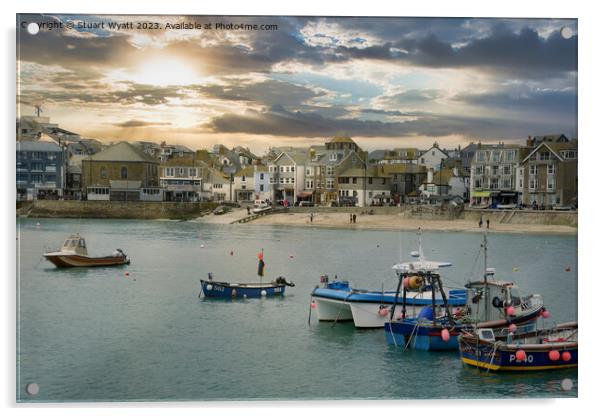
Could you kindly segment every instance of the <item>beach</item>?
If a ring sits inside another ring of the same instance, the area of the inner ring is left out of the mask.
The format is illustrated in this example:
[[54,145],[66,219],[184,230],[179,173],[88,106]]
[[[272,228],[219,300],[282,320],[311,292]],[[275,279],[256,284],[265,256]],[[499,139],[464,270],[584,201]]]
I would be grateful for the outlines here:
[[[350,214],[341,212],[323,213],[313,213],[313,221],[310,220],[310,213],[293,213],[287,212],[263,216],[247,223],[257,225],[276,225],[306,227],[317,227],[347,229],[386,230],[414,230],[420,227],[424,230],[443,231],[481,232],[486,229],[486,223],[480,229],[476,221],[462,219],[435,219],[409,218],[401,214],[394,214],[356,215],[356,223],[350,223]],[[576,235],[578,228],[566,225],[554,225],[530,223],[502,223],[491,221],[488,232],[543,234],[553,234]],[[214,215],[208,215],[197,219],[198,222],[217,224],[229,224],[246,216],[246,210],[234,210],[227,214],[218,216]],[[243,228],[245,224],[240,224]]]

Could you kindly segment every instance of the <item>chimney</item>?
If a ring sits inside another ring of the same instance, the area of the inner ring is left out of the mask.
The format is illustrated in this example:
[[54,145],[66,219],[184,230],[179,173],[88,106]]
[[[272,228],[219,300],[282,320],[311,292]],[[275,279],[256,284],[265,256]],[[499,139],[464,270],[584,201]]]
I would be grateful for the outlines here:
[[429,168],[427,172],[427,183],[432,183],[433,181],[433,169],[431,168]]

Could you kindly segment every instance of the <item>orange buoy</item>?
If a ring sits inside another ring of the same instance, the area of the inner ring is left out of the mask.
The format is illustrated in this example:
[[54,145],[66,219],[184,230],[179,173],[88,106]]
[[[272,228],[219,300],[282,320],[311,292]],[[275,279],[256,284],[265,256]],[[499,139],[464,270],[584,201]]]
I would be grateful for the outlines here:
[[564,351],[562,354],[562,360],[566,362],[571,360],[571,353],[568,351]]
[[448,329],[444,328],[441,332],[441,338],[444,342],[448,342],[450,338],[450,334]]
[[551,350],[550,352],[549,350],[548,356],[551,361],[557,361],[560,359],[560,355],[559,351],[555,350]]
[[515,355],[516,356],[516,360],[520,362],[520,361],[524,361],[526,358],[526,354],[524,350],[518,350]]

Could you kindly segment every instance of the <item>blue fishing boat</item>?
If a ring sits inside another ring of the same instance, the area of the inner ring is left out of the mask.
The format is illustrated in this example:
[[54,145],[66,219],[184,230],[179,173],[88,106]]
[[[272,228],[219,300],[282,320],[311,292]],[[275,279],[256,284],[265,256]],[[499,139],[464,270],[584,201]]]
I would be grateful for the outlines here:
[[[493,280],[495,270],[487,267],[487,237],[485,234],[483,246],[485,272],[483,280],[470,282],[466,285],[469,300],[466,306],[453,311],[444,294],[440,276],[435,268],[424,267],[421,271],[411,270],[412,276],[417,273],[423,277],[425,282],[432,290],[432,305],[428,308],[424,308],[417,317],[409,317],[406,313],[406,283],[403,284],[402,307],[401,319],[394,319],[395,315],[391,313],[389,322],[384,325],[385,334],[388,344],[422,350],[453,350],[458,348],[458,336],[464,332],[469,332],[479,328],[491,328],[497,335],[502,336],[510,332],[517,334],[524,333],[534,330],[537,318],[546,313],[541,295],[535,294],[522,297],[518,293],[518,287],[512,282]],[[435,290],[440,291],[444,299],[444,306],[439,306],[435,300]],[[410,269],[400,275],[400,281],[408,281]]]
[[461,361],[465,364],[490,371],[522,371],[555,370],[578,366],[578,326],[576,322],[557,325],[549,329],[543,329],[518,335],[508,335],[506,340],[497,339],[492,329],[488,328],[482,328],[473,333],[464,333],[459,336],[459,345]]
[[[318,320],[323,321],[353,321],[355,326],[361,328],[381,328],[388,321],[393,305],[400,306],[402,301],[397,290],[388,291],[380,290],[381,291],[352,288],[347,280],[339,280],[337,275],[331,283],[328,276],[324,275],[320,279],[322,287],[317,286],[311,294],[312,302],[317,310]],[[417,274],[412,274],[408,280],[406,302],[406,316],[418,316],[421,310],[432,305],[431,292],[430,288],[424,284],[424,279]],[[425,260],[422,248],[421,238],[419,236],[419,250],[411,255],[419,259],[413,262],[396,264],[392,267],[398,275],[407,271],[416,271],[431,268],[448,267],[452,264],[448,262],[437,262]],[[457,289],[443,288],[443,294],[436,294],[434,303],[442,307],[446,301],[451,307],[462,307],[466,305],[467,298],[465,289]]]
[[228,282],[213,280],[213,275],[209,272],[207,280],[200,279],[201,290],[205,297],[212,298],[224,298],[228,299],[245,298],[255,298],[279,296],[284,295],[286,286],[294,287],[296,285],[292,282],[288,282],[285,277],[281,276],[270,282],[262,283],[265,265],[263,258],[263,249],[258,255],[259,262],[258,267],[258,276],[260,276],[260,282],[256,283]]

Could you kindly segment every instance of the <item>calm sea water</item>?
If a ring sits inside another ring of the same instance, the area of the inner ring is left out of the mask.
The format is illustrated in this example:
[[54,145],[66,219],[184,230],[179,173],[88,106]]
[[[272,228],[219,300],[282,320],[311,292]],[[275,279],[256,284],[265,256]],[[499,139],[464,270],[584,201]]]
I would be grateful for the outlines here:
[[[314,318],[308,326],[309,295],[322,274],[337,275],[358,287],[394,289],[396,282],[391,266],[400,259],[400,244],[405,257],[418,246],[415,232],[319,229],[242,225],[211,225],[188,222],[146,221],[24,219],[18,221],[19,243],[17,400],[24,401],[106,401],[308,399],[381,399],[574,397],[577,393],[577,370],[529,374],[490,374],[463,366],[456,352],[443,353],[403,351],[387,345],[383,330],[356,330],[350,323],[318,323]],[[577,238],[573,236],[491,234],[489,240],[490,266],[497,268],[497,276],[519,283],[523,293],[541,293],[551,314],[550,323],[577,319]],[[297,284],[284,298],[240,301],[212,301],[199,298],[198,280],[211,271],[217,280],[256,281],[257,252],[264,248],[267,279],[283,275]],[[482,236],[470,233],[423,232],[423,243],[427,258],[455,263],[444,275],[446,285],[462,285],[473,270],[474,278],[483,266],[475,262]],[[40,256],[47,248],[57,248],[68,234],[78,231],[87,238],[90,254],[105,255],[120,247],[130,255],[133,264],[120,268],[58,270]],[[33,397],[24,393],[27,383],[38,383],[39,393]],[[570,392],[560,389],[562,379],[574,381]]]

